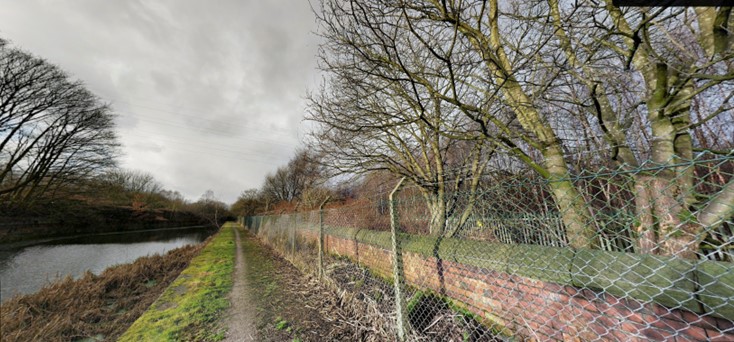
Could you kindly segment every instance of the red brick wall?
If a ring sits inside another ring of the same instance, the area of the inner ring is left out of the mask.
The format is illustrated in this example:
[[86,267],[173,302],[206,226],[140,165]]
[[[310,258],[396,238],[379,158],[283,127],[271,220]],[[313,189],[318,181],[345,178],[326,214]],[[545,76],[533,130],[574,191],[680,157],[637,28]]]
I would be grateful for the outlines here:
[[[684,310],[672,309],[653,303],[641,303],[633,299],[621,298],[606,293],[551,283],[423,256],[413,253],[404,253],[404,262],[407,284],[418,288],[428,289],[452,298],[468,310],[517,334],[532,339],[574,341],[603,340],[614,341],[644,341],[657,340],[680,341],[734,341],[734,322],[710,316],[703,316]],[[325,235],[325,249],[329,253],[345,256],[369,268],[379,276],[390,277],[392,270],[390,251],[381,248],[330,235]],[[304,238],[317,239],[317,235],[310,233]]]

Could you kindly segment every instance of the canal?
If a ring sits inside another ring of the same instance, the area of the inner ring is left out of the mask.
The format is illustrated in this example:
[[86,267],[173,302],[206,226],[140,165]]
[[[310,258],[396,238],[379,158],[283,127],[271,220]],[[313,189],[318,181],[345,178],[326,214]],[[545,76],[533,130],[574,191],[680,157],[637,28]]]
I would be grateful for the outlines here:
[[198,244],[214,233],[216,229],[204,227],[185,227],[129,232],[88,235],[53,239],[31,242],[8,244],[0,244],[0,301],[4,301],[16,294],[29,294],[37,291],[47,284],[57,279],[71,276],[76,278],[88,271],[97,274],[110,266],[131,262],[142,256],[165,253],[170,250],[189,244]]

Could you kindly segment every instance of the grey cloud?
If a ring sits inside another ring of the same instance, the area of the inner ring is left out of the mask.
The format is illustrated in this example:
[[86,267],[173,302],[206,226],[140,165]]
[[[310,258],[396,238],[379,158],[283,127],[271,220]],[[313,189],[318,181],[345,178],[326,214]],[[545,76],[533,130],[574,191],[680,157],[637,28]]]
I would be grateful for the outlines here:
[[232,202],[241,190],[259,186],[266,173],[287,162],[299,143],[304,105],[303,94],[316,74],[314,58],[317,40],[309,33],[316,28],[307,1],[279,0],[260,1],[225,0],[213,2],[193,0],[141,1],[99,1],[95,0],[65,1],[26,0],[5,3],[0,15],[0,36],[59,65],[87,83],[90,89],[112,103],[119,116],[117,121],[124,148],[123,166],[152,172],[169,188],[180,191],[194,201],[207,189],[213,189],[220,199]]
[[171,95],[176,89],[176,85],[170,75],[163,73],[159,71],[154,70],[149,73],[151,79],[155,85],[155,89],[161,94],[165,96]]

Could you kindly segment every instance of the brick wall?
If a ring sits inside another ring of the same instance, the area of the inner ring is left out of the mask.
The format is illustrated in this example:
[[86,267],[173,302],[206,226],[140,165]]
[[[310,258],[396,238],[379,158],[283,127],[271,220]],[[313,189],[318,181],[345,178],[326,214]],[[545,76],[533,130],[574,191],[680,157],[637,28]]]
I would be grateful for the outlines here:
[[[734,341],[734,321],[700,314],[681,309],[668,308],[655,303],[643,303],[634,299],[617,297],[608,293],[553,283],[425,256],[407,251],[404,255],[404,264],[407,284],[422,289],[428,289],[451,298],[458,304],[492,324],[505,328],[521,336],[542,340],[585,341],[589,340],[632,341],[666,340],[673,341]],[[392,270],[390,252],[384,248],[333,235],[325,235],[325,248],[328,253],[345,256],[369,268],[378,275],[390,277]],[[300,231],[301,237],[311,240],[318,239],[314,231]]]

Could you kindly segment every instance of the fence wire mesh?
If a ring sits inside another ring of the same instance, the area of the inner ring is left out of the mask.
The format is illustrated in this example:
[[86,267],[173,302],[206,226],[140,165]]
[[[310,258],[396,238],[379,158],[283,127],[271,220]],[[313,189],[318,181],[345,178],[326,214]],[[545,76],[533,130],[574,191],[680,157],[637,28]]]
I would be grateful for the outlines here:
[[[351,292],[365,311],[362,340],[403,339],[413,341],[578,340],[589,341],[614,340],[734,340],[734,265],[732,219],[734,196],[734,156],[701,156],[696,160],[661,166],[650,163],[636,167],[582,172],[566,179],[547,180],[525,174],[487,176],[475,190],[441,194],[438,186],[405,185],[391,202],[387,192],[323,210],[246,218],[244,223],[253,232],[306,269],[319,273],[319,235],[323,228],[325,281]],[[404,310],[396,310],[394,255],[401,255]],[[396,244],[391,241],[390,207],[397,209]]]

